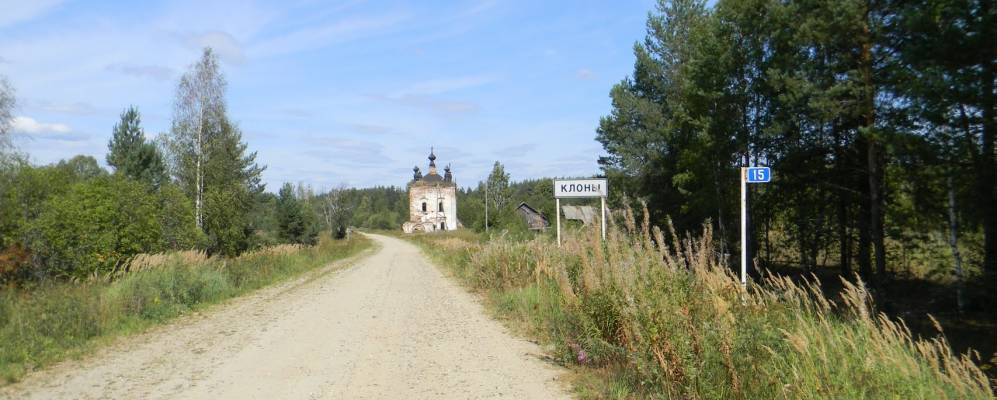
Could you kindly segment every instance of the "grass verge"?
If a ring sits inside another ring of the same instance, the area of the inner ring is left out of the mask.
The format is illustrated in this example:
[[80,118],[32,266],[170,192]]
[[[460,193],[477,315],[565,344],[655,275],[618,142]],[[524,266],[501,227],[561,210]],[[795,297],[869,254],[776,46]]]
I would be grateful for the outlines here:
[[577,372],[576,392],[584,398],[643,399],[647,398],[736,399],[993,399],[991,383],[973,361],[976,354],[954,354],[941,334],[930,340],[916,339],[902,322],[877,313],[863,282],[846,282],[841,298],[829,302],[816,281],[796,283],[787,278],[769,276],[743,290],[729,268],[718,259],[708,231],[700,238],[685,238],[637,223],[630,212],[622,226],[613,226],[607,242],[600,241],[598,229],[567,233],[560,248],[547,237],[521,241],[498,237],[486,242],[471,233],[420,235],[410,237],[468,286],[483,294],[489,307],[518,330],[554,348],[554,357]]
[[349,240],[336,241],[323,237],[317,245],[308,247],[283,246],[251,252],[233,259],[203,259],[192,262],[181,256],[169,257],[157,267],[125,274],[109,282],[96,281],[83,283],[51,282],[29,289],[0,289],[0,382],[9,383],[20,379],[25,373],[71,356],[82,354],[104,340],[120,335],[139,331],[191,311],[275,283],[358,253],[374,244],[362,235],[355,235]]

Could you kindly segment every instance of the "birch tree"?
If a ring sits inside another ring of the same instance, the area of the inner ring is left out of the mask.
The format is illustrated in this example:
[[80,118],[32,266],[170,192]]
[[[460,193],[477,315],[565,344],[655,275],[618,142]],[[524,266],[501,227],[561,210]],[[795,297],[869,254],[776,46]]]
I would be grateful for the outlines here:
[[492,203],[492,208],[501,212],[508,205],[511,193],[509,187],[510,174],[506,173],[504,167],[500,162],[496,161],[493,166],[493,170],[489,175],[487,179],[488,188],[490,192],[489,196]]
[[211,140],[211,135],[221,132],[226,110],[224,98],[226,83],[220,71],[218,58],[211,48],[205,48],[201,57],[180,79],[176,94],[171,131],[170,145],[174,167],[174,173],[182,186],[194,200],[195,221],[198,228],[203,228],[204,214],[204,194],[205,190],[204,171],[206,148]]
[[343,184],[338,187],[331,189],[324,197],[322,204],[322,210],[324,219],[328,228],[339,238],[345,237],[346,227],[350,224],[353,217],[353,210],[350,205],[347,193],[350,190]]
[[0,152],[6,150],[10,145],[10,136],[9,136],[13,121],[13,111],[16,104],[14,94],[14,89],[5,76],[0,76]]

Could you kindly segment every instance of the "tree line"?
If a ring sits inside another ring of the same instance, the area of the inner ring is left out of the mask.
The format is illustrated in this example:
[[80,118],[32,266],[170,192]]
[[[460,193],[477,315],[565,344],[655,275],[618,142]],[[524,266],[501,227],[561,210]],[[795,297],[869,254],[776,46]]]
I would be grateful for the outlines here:
[[[501,162],[496,161],[486,179],[471,187],[457,188],[458,201],[457,210],[459,220],[464,228],[480,232],[485,232],[485,211],[486,185],[488,189],[488,226],[498,232],[505,231],[522,232],[527,230],[526,224],[515,210],[523,201],[553,221],[554,215],[553,182],[552,178],[527,179],[520,181],[513,181]],[[311,189],[299,186],[298,191],[305,194],[298,196],[318,221],[319,227],[337,232],[350,226],[373,229],[398,230],[410,217],[408,192],[406,188],[391,186],[380,186],[365,188],[338,187],[321,194],[311,194]],[[576,200],[580,204],[591,204],[592,201]]]
[[[458,218],[464,228],[480,232],[485,232],[485,188],[488,187],[488,224],[491,229],[520,232],[527,230],[527,226],[515,210],[521,202],[525,202],[552,220],[554,216],[553,180],[549,178],[529,179],[514,182],[501,162],[496,161],[488,177],[473,187],[457,188],[458,201],[457,208]],[[398,230],[410,217],[408,192],[406,188],[391,186],[378,186],[366,188],[339,187],[313,196],[303,196],[323,229],[329,229],[335,232],[350,226],[373,229]]]
[[196,249],[215,255],[232,257],[252,248],[279,243],[313,244],[322,226],[306,190],[294,190],[286,183],[276,195],[264,192],[261,174],[265,167],[256,162],[256,152],[249,152],[238,125],[228,117],[225,95],[226,85],[216,54],[208,47],[180,78],[176,91],[170,129],[153,140],[146,136],[138,109],[130,106],[121,113],[119,122],[113,126],[106,161],[113,171],[106,171],[92,156],[80,155],[48,165],[35,166],[10,141],[15,99],[13,87],[6,78],[0,77],[0,283],[22,283],[47,279],[86,279],[124,269],[129,258],[137,254]]
[[765,238],[773,231],[783,232],[788,240],[777,245],[795,248],[796,263],[808,268],[821,264],[837,264],[842,274],[884,279],[892,275],[888,269],[912,243],[930,240],[928,233],[943,232],[954,255],[955,273],[963,274],[959,249],[970,243],[979,265],[992,278],[997,272],[997,209],[994,138],[997,122],[994,112],[997,14],[991,0],[720,0],[710,9],[700,0],[659,0],[655,11],[648,15],[646,39],[634,45],[635,62],[632,74],[611,89],[612,112],[601,119],[596,136],[608,154],[599,161],[614,186],[647,201],[656,223],[670,218],[680,229],[694,230],[708,219],[724,244],[737,242],[739,166],[771,166],[774,182],[750,187],[752,256],[768,263],[771,245]]

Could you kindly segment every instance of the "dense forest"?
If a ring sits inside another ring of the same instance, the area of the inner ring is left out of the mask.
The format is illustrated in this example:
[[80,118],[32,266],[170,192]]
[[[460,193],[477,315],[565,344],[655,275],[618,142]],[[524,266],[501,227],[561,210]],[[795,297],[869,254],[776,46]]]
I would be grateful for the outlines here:
[[855,271],[874,283],[905,274],[960,281],[983,273],[992,283],[997,272],[997,197],[994,190],[996,117],[994,113],[997,14],[990,0],[917,0],[913,1],[819,0],[815,1],[719,0],[712,8],[697,0],[661,1],[647,20],[647,38],[633,46],[636,60],[632,74],[611,89],[612,113],[601,120],[596,137],[609,155],[599,161],[614,186],[647,202],[656,224],[671,220],[680,230],[698,230],[703,221],[711,221],[716,237],[730,249],[737,247],[739,166],[771,166],[774,178],[771,184],[750,185],[752,258],[765,265],[832,266],[848,277]]

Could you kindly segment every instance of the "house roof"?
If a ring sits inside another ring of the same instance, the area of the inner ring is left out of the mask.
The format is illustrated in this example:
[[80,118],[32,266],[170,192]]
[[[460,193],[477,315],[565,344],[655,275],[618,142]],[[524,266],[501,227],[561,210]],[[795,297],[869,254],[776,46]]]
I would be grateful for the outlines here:
[[538,214],[542,214],[524,202],[521,202],[517,208],[518,209],[524,208],[533,213]]
[[[522,202],[517,206],[516,210],[522,213],[523,217],[527,219],[528,226],[529,224],[531,229],[542,229],[549,226],[549,222],[547,218],[541,213],[524,202]],[[538,225],[536,225],[537,220],[530,216],[535,216],[541,218],[538,220],[543,222]]]

